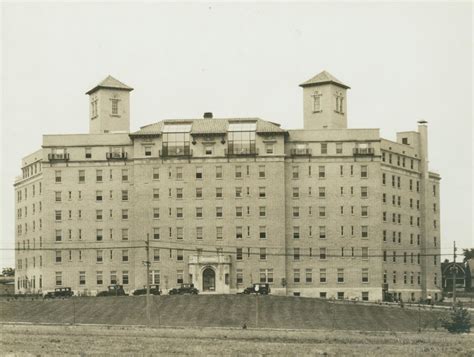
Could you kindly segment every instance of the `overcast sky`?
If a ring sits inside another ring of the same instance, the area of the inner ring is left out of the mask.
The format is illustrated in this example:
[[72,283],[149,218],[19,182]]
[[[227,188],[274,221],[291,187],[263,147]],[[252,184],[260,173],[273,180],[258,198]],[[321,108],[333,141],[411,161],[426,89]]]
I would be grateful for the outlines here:
[[221,4],[203,3],[181,4],[162,3],[118,4],[80,3],[2,4],[2,111],[1,144],[2,154],[1,247],[0,266],[14,266],[14,230],[14,179],[20,172],[21,158],[40,148],[43,134],[88,133],[88,98],[84,93],[110,74],[135,89],[131,94],[131,130],[167,118],[200,118],[203,112],[212,111],[215,117],[254,116],[281,123],[284,128],[303,128],[302,91],[298,85],[324,69],[351,87],[348,96],[348,122],[350,128],[380,128],[384,138],[395,140],[396,131],[416,130],[418,119],[429,121],[429,149],[431,169],[441,174],[441,210],[442,254],[452,253],[452,240],[461,248],[473,247],[472,222],[472,11],[470,3],[358,3],[232,3]]

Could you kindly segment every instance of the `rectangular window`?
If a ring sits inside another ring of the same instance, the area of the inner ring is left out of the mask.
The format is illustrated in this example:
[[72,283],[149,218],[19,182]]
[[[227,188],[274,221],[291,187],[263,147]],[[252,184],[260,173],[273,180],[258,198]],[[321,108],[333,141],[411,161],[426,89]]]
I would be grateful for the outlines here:
[[319,217],[326,217],[326,211],[324,206],[320,206],[319,209]]
[[96,284],[98,285],[102,285],[103,283],[103,275],[102,271],[97,271],[96,274]]
[[362,247],[362,259],[364,260],[368,260],[368,247]]
[[260,252],[259,254],[260,260],[266,260],[266,248],[260,248]]
[[155,240],[159,240],[160,238],[160,228],[156,227],[154,227],[153,230],[153,239]]
[[297,166],[293,166],[292,169],[292,178],[294,179],[298,179],[299,177],[299,167]]
[[156,167],[152,169],[152,176],[153,180],[159,180],[160,176],[159,175],[159,168]]
[[300,269],[294,269],[293,272],[293,282],[295,283],[299,283],[300,281]]
[[368,176],[368,166],[364,165],[362,165],[361,168],[361,173],[360,171],[361,178],[367,178]]
[[361,237],[364,238],[368,238],[369,235],[369,231],[368,226],[361,226]]
[[265,146],[266,154],[273,154],[274,152],[274,145],[272,144],[266,144]]
[[235,178],[239,179],[242,178],[242,167],[240,166],[236,166],[235,169]]
[[196,173],[195,175],[196,179],[202,179],[203,177],[203,168],[201,167],[196,167]]
[[342,143],[336,143],[336,154],[342,154],[343,152],[343,147]]
[[[56,170],[55,173],[55,182],[57,183],[61,183],[62,179],[61,175],[61,171],[60,170]],[[19,201],[21,201],[21,192],[19,192]]]
[[295,239],[299,239],[300,237],[300,227],[296,226],[294,227],[293,228],[293,238]]
[[128,213],[128,209],[122,209],[122,218],[123,220],[127,220],[129,217]]
[[[176,167],[176,172],[175,170],[176,176],[176,180],[182,180],[183,178],[183,174],[182,167]],[[171,172],[170,170],[170,174],[171,176]]]
[[293,259],[296,261],[300,260],[300,249],[298,248],[294,248],[293,251]]
[[55,282],[56,286],[61,286],[62,284],[62,272],[56,272],[55,275]]
[[62,211],[60,210],[56,210],[55,213],[55,220],[57,221],[61,221],[62,219]]
[[338,269],[337,270],[337,282],[340,283],[344,283],[344,269],[340,268]]
[[322,268],[321,270],[320,268],[320,282],[322,283],[326,283],[327,281],[326,269]]
[[85,170],[79,170],[78,175],[79,179],[79,183],[85,183]]
[[319,198],[325,198],[326,196],[326,192],[325,187],[319,187]]
[[128,192],[128,190],[122,190],[122,201],[128,201],[129,197]]
[[183,256],[183,250],[181,249],[177,249],[176,254],[177,261],[183,261],[184,257]]
[[322,239],[326,239],[326,227],[324,226],[319,226],[319,238]]
[[153,198],[154,200],[158,200],[160,196],[159,194],[159,190],[158,188],[154,188],[153,191]]
[[239,284],[243,284],[243,274],[242,269],[237,269],[236,272],[236,283]]
[[223,227],[216,227],[216,239],[218,240],[222,240],[223,238]]
[[306,283],[311,283],[313,279],[312,278],[312,269],[306,269],[305,272],[305,279]]
[[321,260],[325,260],[326,258],[326,248],[319,248],[320,254],[319,252],[319,256]]
[[216,179],[222,179],[223,175],[223,173],[222,166],[216,166]]
[[222,218],[223,216],[223,208],[221,207],[216,207],[216,217],[218,218]]
[[101,229],[97,229],[96,232],[96,241],[102,241],[103,239],[103,230]]
[[55,238],[56,242],[58,242],[62,241],[62,230],[59,229],[59,230],[54,231],[56,232]]
[[321,143],[321,154],[327,154],[327,143]]
[[242,248],[236,248],[236,260],[242,260],[243,258]]
[[239,227],[236,227],[236,239],[242,239],[243,235],[243,230],[241,226],[237,226]]
[[265,170],[265,166],[263,165],[259,165],[258,170],[259,168],[259,178],[265,178],[266,174]]
[[318,174],[319,172],[318,177],[321,178],[325,178],[326,176],[325,170],[325,166],[319,166],[318,169]]
[[154,248],[153,251],[153,261],[157,262],[160,261],[160,249],[156,248]]
[[122,250],[122,262],[128,262],[129,259],[128,250]]
[[155,219],[159,219],[160,217],[160,215],[159,208],[153,208],[153,218]]
[[265,198],[266,196],[266,192],[265,187],[259,187],[259,198]]
[[266,207],[264,206],[260,206],[259,209],[259,216],[262,217],[266,217]]
[[201,240],[202,240],[203,236],[203,227],[196,227],[196,239]]
[[184,237],[184,231],[183,227],[176,227],[176,236],[177,240],[182,240]]
[[259,226],[259,238],[261,239],[265,239],[267,238],[266,231],[266,226]]
[[367,198],[368,196],[368,187],[362,186],[361,189],[361,198]]
[[62,201],[61,192],[62,191],[56,191],[55,194],[55,200],[56,202],[60,202]]

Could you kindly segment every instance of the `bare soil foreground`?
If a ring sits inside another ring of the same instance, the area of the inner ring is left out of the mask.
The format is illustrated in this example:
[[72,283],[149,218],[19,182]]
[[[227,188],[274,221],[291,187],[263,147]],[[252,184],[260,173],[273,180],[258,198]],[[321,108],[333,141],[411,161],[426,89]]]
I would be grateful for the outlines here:
[[291,330],[208,328],[193,329],[163,328],[148,328],[121,326],[68,326],[34,325],[14,325],[2,324],[0,328],[0,354],[10,356],[58,356],[66,355],[87,356],[120,355],[198,355],[276,355],[370,356],[472,356],[474,352],[474,339],[472,335],[451,335],[441,332],[403,333],[307,330]]
[[[349,302],[333,302],[312,298],[269,296],[227,295],[215,295],[181,296],[153,296],[151,307],[151,327],[233,327],[238,328],[245,324],[249,327],[289,329],[355,330],[415,332],[421,329],[439,330],[439,318],[443,315],[438,311],[432,311],[428,306],[412,309],[405,305],[405,308],[357,304]],[[56,300],[42,300],[20,299],[0,302],[0,322],[17,322],[74,324],[147,325],[145,310],[145,296],[124,297],[85,297]]]

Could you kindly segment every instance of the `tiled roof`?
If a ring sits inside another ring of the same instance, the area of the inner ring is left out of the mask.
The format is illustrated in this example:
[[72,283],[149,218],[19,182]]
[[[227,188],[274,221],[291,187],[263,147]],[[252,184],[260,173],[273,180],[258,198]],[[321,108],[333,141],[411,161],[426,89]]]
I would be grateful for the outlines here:
[[328,72],[326,71],[322,71],[322,72],[318,74],[312,78],[301,84],[299,85],[302,87],[312,86],[317,85],[329,83],[333,83],[347,89],[350,89],[350,87],[346,85],[332,75]]
[[206,118],[204,119],[170,119],[161,121],[156,123],[141,127],[137,132],[131,133],[132,136],[151,135],[160,135],[164,124],[188,123],[192,123],[191,134],[224,134],[227,132],[229,123],[240,122],[256,122],[256,133],[282,133],[286,132],[285,130],[280,128],[279,125],[274,123],[257,118],[234,118],[220,119],[216,118],[210,119]]
[[109,75],[102,81],[97,85],[85,94],[89,94],[95,91],[100,88],[104,88],[119,89],[124,90],[131,91],[134,89],[119,81],[113,77]]

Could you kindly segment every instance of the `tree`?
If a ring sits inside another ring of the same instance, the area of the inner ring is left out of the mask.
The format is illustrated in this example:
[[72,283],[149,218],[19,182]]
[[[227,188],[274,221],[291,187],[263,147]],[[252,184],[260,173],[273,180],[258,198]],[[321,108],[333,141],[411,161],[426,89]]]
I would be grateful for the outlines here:
[[3,268],[2,271],[2,275],[5,276],[14,276],[15,274],[15,270],[12,268]]
[[449,314],[440,324],[451,333],[469,333],[471,325],[470,319],[470,315],[467,309],[466,309],[461,306],[454,308]]
[[470,259],[474,259],[474,248],[469,248],[471,249],[463,249],[463,253],[464,257],[463,262],[465,263]]

